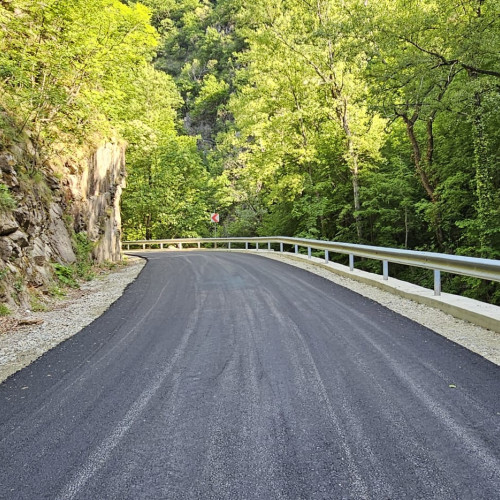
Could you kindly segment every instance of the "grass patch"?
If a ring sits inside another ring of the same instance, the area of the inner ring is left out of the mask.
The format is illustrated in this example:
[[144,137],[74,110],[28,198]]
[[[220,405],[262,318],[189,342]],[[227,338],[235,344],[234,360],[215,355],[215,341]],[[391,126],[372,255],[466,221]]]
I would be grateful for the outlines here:
[[0,304],[0,316],[7,316],[11,314],[11,312],[7,305],[3,304]]
[[47,306],[46,305],[39,297],[36,292],[32,291],[29,292],[30,298],[30,307],[33,312],[44,312],[48,310]]
[[60,299],[63,298],[67,295],[64,289],[65,288],[62,288],[56,284],[54,284],[48,288],[48,292],[51,297],[58,298]]

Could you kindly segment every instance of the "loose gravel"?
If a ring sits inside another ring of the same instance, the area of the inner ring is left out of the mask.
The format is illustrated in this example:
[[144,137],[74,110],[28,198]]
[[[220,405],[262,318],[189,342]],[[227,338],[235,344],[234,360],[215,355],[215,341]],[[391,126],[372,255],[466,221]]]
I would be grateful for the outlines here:
[[127,264],[84,284],[77,290],[71,292],[51,310],[46,312],[34,312],[26,311],[25,314],[4,320],[0,334],[0,382],[19,370],[28,365],[44,353],[78,332],[106,311],[122,294],[127,285],[133,281],[145,265],[146,261],[136,257],[128,257]]
[[[11,326],[5,331],[0,333],[0,382],[24,367],[61,342],[77,333],[108,309],[122,294],[127,285],[135,279],[145,264],[145,260],[134,257],[128,257],[128,265],[85,284],[76,292],[62,301],[56,308],[47,312],[27,313],[21,317],[4,320],[3,325]],[[340,276],[309,263],[293,260],[282,254],[262,252],[261,256],[281,261],[301,268],[323,277],[335,283],[348,288],[381,304],[392,310],[421,324],[493,362],[500,366],[500,335],[494,332],[455,318],[439,310],[391,294],[374,287]],[[21,325],[20,321],[28,324]]]

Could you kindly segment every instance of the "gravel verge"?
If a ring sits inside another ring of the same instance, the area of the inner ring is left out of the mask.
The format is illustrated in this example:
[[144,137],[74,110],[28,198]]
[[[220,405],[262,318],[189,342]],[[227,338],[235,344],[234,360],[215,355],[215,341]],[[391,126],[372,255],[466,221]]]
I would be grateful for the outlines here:
[[323,277],[337,284],[350,289],[381,304],[386,307],[425,326],[430,329],[456,343],[482,356],[495,364],[500,365],[500,335],[495,332],[456,318],[437,309],[392,294],[372,286],[343,277],[313,264],[292,259],[283,254],[262,252],[258,255],[284,262],[291,265],[296,266]]
[[79,289],[70,291],[67,296],[55,303],[52,310],[44,312],[32,312],[28,311],[24,314],[2,319],[0,323],[0,382],[32,362],[44,353],[78,332],[106,311],[122,294],[127,285],[135,280],[147,261],[136,257],[127,257],[127,264],[107,273],[100,275],[93,280],[82,284]]

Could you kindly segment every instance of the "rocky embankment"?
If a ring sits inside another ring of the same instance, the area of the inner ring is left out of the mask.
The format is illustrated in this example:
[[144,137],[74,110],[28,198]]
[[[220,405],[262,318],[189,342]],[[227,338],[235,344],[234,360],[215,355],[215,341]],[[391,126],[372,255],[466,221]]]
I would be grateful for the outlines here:
[[7,201],[0,205],[0,301],[4,314],[19,308],[28,309],[54,286],[54,263],[69,265],[76,261],[75,249],[75,234],[82,235],[92,248],[94,259],[98,262],[119,260],[121,252],[120,242],[121,228],[119,204],[125,177],[125,149],[122,144],[106,143],[85,158],[57,158],[35,168],[30,165],[30,155],[25,152],[33,147],[29,144],[10,146],[8,150],[0,151],[0,184],[4,184],[2,194]]

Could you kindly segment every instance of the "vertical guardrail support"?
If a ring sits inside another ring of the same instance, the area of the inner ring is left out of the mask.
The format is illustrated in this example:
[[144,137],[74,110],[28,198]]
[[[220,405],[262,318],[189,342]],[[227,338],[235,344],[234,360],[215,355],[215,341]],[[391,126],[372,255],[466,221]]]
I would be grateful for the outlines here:
[[312,253],[311,247],[308,247],[308,259],[311,259]]
[[325,263],[329,263],[329,251],[327,250],[325,250]]
[[231,242],[228,242],[228,249],[231,250]]
[[272,243],[268,242],[268,248],[267,246],[269,252],[271,249],[271,244]]
[[146,248],[146,244],[144,243],[142,246],[144,251]]
[[296,243],[295,246],[295,253],[298,254],[299,253],[298,249],[298,245]]
[[283,243],[280,243],[280,253],[283,253]]
[[259,248],[259,244],[260,243],[256,242],[256,249],[258,252]]
[[388,262],[387,260],[383,260],[383,280],[388,280]]
[[198,249],[201,249],[201,242],[198,242]]
[[247,251],[249,247],[249,243],[247,242],[245,242],[245,248]]
[[182,243],[179,243],[178,248],[180,250],[184,249],[183,248]]
[[440,296],[441,294],[441,274],[440,270],[434,270],[434,295],[436,296]]
[[353,271],[354,269],[354,256],[353,254],[349,254],[349,267],[350,271]]

